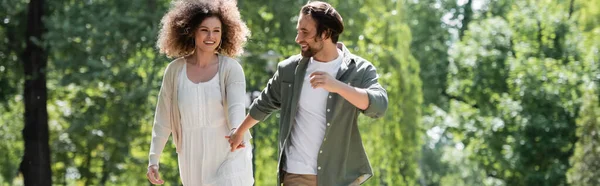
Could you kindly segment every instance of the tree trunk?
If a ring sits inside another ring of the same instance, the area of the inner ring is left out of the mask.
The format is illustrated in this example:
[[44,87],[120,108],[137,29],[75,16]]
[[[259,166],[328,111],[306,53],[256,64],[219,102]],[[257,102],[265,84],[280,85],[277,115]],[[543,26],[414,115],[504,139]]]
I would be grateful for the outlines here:
[[49,132],[48,123],[46,81],[45,77],[47,62],[47,56],[42,43],[42,35],[45,30],[42,20],[45,5],[43,0],[30,0],[29,4],[27,26],[26,37],[27,41],[25,50],[22,57],[24,64],[24,73],[25,77],[24,90],[24,108],[25,106],[24,120],[25,124],[22,132],[24,141],[24,154],[19,170],[23,174],[25,186],[36,185],[51,185],[50,153],[49,144]]
[[468,2],[464,5],[463,9],[464,11],[463,16],[462,25],[459,31],[459,38],[461,38],[462,39],[465,33],[468,28],[468,24],[471,22],[473,14],[472,5],[472,0],[468,0]]

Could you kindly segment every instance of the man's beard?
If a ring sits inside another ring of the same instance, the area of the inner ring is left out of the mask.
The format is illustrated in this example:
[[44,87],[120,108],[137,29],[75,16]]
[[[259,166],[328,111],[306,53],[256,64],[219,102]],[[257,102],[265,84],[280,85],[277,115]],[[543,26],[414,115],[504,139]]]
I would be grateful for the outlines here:
[[303,50],[301,51],[301,55],[304,57],[309,58],[314,56],[316,52],[310,47],[307,47],[307,50]]
[[320,48],[317,49],[316,47],[314,48],[307,45],[307,50],[301,50],[301,55],[304,57],[309,58],[314,56],[315,54],[323,49],[323,45],[321,43]]

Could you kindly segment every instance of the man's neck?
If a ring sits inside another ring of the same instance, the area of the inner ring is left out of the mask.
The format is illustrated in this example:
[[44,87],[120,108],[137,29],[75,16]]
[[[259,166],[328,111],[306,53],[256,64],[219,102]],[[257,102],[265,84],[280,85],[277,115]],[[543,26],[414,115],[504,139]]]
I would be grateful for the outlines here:
[[339,55],[337,50],[336,44],[332,43],[327,43],[323,45],[323,49],[317,53],[313,56],[313,59],[320,62],[329,62],[334,60],[338,58]]

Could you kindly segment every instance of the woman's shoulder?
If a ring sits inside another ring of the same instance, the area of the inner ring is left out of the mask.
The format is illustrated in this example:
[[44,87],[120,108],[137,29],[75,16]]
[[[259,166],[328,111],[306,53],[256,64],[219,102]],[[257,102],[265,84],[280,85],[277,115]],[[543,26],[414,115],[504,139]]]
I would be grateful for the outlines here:
[[226,83],[229,82],[242,80],[245,78],[244,73],[243,67],[241,65],[236,59],[223,55],[219,55],[221,61],[220,62],[222,67],[221,67],[219,71],[223,76]]
[[186,61],[184,57],[180,57],[173,60],[167,65],[166,72],[167,73],[175,71],[179,71],[177,70],[183,68]]
[[221,62],[224,67],[224,70],[238,69],[242,69],[242,67],[239,61],[238,60],[228,56],[223,55],[219,55],[221,58]]
[[240,62],[238,60],[228,56],[224,55],[218,55],[221,57],[222,61],[223,62],[230,63],[232,63],[227,65],[235,64],[239,64]]
[[167,67],[167,68],[179,66],[183,66],[184,63],[185,65],[186,59],[185,61],[185,57],[180,57],[175,59],[170,62],[169,63]]

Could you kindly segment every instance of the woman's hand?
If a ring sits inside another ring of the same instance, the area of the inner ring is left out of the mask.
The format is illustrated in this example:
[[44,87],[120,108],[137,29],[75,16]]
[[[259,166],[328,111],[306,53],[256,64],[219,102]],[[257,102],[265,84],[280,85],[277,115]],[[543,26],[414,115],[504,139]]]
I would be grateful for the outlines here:
[[148,180],[153,184],[155,184],[159,185],[164,184],[164,181],[160,179],[160,176],[158,170],[158,166],[156,165],[152,165],[148,167],[147,176]]
[[244,148],[245,147],[245,143],[243,140],[244,136],[244,132],[240,131],[235,128],[233,128],[230,132],[229,136],[225,136],[225,138],[230,139],[227,141],[229,141],[231,149],[231,152],[233,152],[238,149]]

